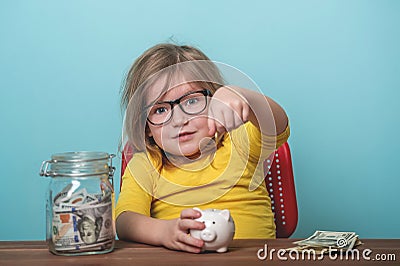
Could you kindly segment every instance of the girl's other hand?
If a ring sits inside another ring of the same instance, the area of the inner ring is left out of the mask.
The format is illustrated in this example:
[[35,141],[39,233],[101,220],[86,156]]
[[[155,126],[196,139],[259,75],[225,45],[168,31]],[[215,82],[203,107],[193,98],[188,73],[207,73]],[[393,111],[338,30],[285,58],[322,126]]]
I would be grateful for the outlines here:
[[208,121],[209,133],[211,137],[217,133],[222,133],[226,131],[230,131],[240,126],[248,121],[249,117],[250,109],[249,105],[246,100],[239,92],[242,89],[233,87],[227,87],[225,86],[218,89],[213,96],[210,101],[208,112]]
[[162,237],[163,246],[170,249],[176,250],[180,250],[193,253],[200,253],[202,248],[204,244],[204,241],[193,237],[189,234],[190,229],[203,230],[205,227],[204,223],[193,220],[200,217],[201,213],[193,209],[185,209],[180,213],[180,218],[166,221],[166,227],[164,231],[164,235]]

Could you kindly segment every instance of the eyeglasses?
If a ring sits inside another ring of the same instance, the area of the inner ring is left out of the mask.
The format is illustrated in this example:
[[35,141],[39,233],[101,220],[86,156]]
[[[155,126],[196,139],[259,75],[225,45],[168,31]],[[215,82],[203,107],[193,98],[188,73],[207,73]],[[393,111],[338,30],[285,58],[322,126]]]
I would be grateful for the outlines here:
[[206,89],[202,90],[190,92],[173,101],[167,101],[157,102],[153,105],[148,107],[149,111],[147,117],[147,121],[154,125],[162,125],[170,121],[173,115],[174,106],[179,105],[180,109],[186,114],[190,115],[194,115],[198,114],[202,112],[206,109],[208,101],[207,97],[211,97],[212,94],[210,90]]

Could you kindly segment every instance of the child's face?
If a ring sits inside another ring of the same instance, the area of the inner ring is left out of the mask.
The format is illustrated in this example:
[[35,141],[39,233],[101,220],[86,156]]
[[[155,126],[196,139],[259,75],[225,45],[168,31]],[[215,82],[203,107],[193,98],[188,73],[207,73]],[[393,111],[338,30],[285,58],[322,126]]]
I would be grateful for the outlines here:
[[[180,107],[176,104],[173,109],[173,115],[169,121],[162,125],[154,125],[148,122],[147,121],[150,131],[149,136],[153,137],[156,144],[166,152],[178,156],[192,156],[199,153],[199,145],[202,141],[209,140],[212,136],[209,135],[207,112],[207,108],[199,114],[191,115],[184,113]],[[157,100],[157,102],[166,101],[173,101],[188,93],[203,90],[200,86],[195,83],[187,83],[175,87],[169,90]],[[146,102],[151,102],[155,100],[160,93],[160,91],[153,88]]]

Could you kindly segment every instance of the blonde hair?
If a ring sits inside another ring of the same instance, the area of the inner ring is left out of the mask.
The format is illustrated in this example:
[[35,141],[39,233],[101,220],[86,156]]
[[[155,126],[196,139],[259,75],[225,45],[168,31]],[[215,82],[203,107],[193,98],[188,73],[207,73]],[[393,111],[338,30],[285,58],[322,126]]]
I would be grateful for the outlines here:
[[[213,94],[217,89],[223,85],[223,79],[216,65],[200,50],[190,46],[165,43],[153,46],[136,59],[126,76],[122,92],[121,103],[122,109],[126,111],[124,129],[128,142],[126,144],[131,146],[133,153],[142,152],[148,152],[155,161],[156,169],[160,170],[163,166],[172,166],[162,148],[158,147],[153,138],[149,136],[149,129],[147,123],[147,115],[145,111],[146,103],[146,97],[150,86],[160,77],[159,73],[166,70],[168,83],[166,82],[164,90],[170,85],[174,75],[183,70],[185,73],[190,75],[190,80],[201,83],[203,87],[210,90]],[[182,64],[186,62],[191,64]]]

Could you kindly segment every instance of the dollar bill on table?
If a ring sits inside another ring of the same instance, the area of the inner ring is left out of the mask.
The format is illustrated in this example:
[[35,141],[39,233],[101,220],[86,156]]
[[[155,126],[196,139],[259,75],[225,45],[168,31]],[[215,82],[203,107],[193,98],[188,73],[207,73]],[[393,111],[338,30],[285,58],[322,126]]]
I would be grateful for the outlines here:
[[293,242],[293,244],[299,245],[296,247],[290,248],[287,250],[295,250],[299,251],[304,250],[315,250],[318,255],[323,252],[327,253],[328,252],[345,251],[350,250],[357,246],[363,243],[358,239],[358,235],[354,232],[345,232],[325,231],[321,231],[317,230],[314,234],[307,238],[303,240]]

